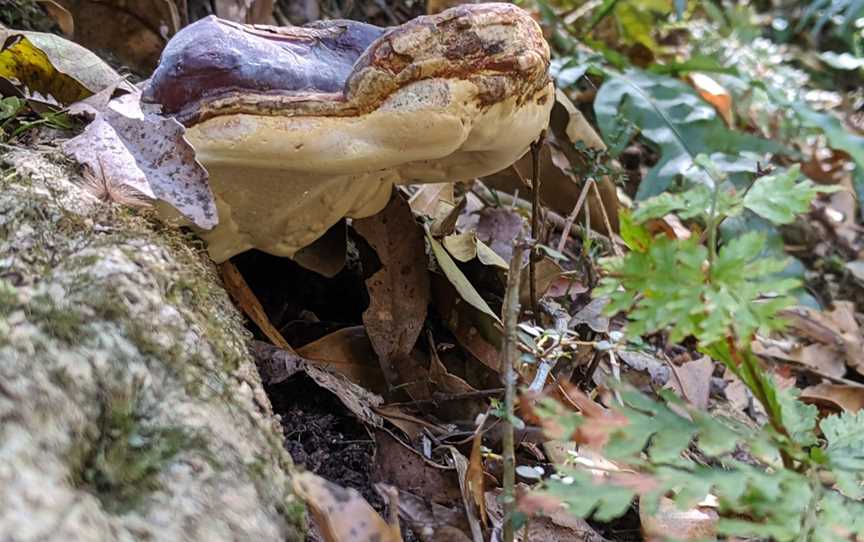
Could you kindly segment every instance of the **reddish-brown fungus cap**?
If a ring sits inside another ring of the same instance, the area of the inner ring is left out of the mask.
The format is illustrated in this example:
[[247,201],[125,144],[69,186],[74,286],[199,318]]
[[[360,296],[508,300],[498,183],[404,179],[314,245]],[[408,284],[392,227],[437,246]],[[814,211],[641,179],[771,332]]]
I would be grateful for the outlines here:
[[394,182],[461,181],[503,170],[519,158],[547,124],[554,96],[548,73],[549,50],[535,21],[524,11],[512,5],[492,3],[459,6],[436,15],[421,17],[388,30],[350,21],[332,21],[301,28],[251,27],[209,18],[185,28],[170,41],[143,98],[184,123],[200,160],[207,167],[220,212],[220,226],[205,235],[217,261],[252,247],[288,257],[313,241],[340,218],[367,216],[383,208]]

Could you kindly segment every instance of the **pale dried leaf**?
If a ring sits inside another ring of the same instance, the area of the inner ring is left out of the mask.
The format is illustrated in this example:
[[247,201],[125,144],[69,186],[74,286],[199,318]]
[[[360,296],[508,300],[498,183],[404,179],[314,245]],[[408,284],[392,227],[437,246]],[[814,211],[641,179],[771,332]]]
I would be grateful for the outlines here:
[[680,510],[674,501],[666,497],[662,497],[657,511],[650,515],[645,512],[646,507],[640,505],[640,519],[645,540],[649,542],[663,542],[670,539],[682,541],[708,541],[717,539],[717,524],[719,520],[719,515],[716,510],[710,507],[695,507],[685,510]]
[[109,182],[128,186],[146,198],[163,201],[201,229],[210,229],[218,223],[218,217],[214,199],[208,183],[206,171],[196,159],[194,150],[184,137],[184,128],[175,119],[142,112],[137,94],[128,94],[112,101],[80,135],[64,143],[63,150],[97,174],[104,176]]

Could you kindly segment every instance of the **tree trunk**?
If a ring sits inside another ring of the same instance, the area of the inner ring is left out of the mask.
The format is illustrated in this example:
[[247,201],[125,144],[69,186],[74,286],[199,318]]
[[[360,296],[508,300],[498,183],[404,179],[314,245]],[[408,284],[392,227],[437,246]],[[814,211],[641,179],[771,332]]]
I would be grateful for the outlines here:
[[249,336],[238,313],[229,300],[199,242],[181,232],[161,227],[146,210],[135,211],[98,200],[62,160],[40,152],[18,150],[5,154],[0,179],[0,534],[0,539],[21,541],[65,540],[301,540],[305,511],[291,490],[292,464],[248,349]]

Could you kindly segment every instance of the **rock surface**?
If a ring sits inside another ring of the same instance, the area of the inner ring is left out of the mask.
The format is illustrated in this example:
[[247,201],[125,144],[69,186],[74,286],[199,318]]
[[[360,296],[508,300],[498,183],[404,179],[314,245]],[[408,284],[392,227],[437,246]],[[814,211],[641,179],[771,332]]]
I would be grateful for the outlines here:
[[302,540],[305,511],[291,491],[292,464],[248,349],[249,337],[201,247],[175,230],[163,230],[143,212],[135,212],[99,200],[81,186],[80,177],[49,154],[26,151],[6,153],[0,177],[0,541],[178,540],[199,541],[242,540]]

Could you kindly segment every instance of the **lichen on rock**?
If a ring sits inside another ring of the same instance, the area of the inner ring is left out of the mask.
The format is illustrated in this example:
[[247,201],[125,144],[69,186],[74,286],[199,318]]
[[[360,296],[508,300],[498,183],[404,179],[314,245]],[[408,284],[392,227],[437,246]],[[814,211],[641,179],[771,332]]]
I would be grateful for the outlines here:
[[17,540],[302,540],[304,509],[291,490],[292,465],[248,349],[248,334],[199,244],[179,231],[162,228],[145,214],[104,203],[81,188],[78,175],[59,158],[42,152],[20,150],[5,154],[0,179],[0,532]]

